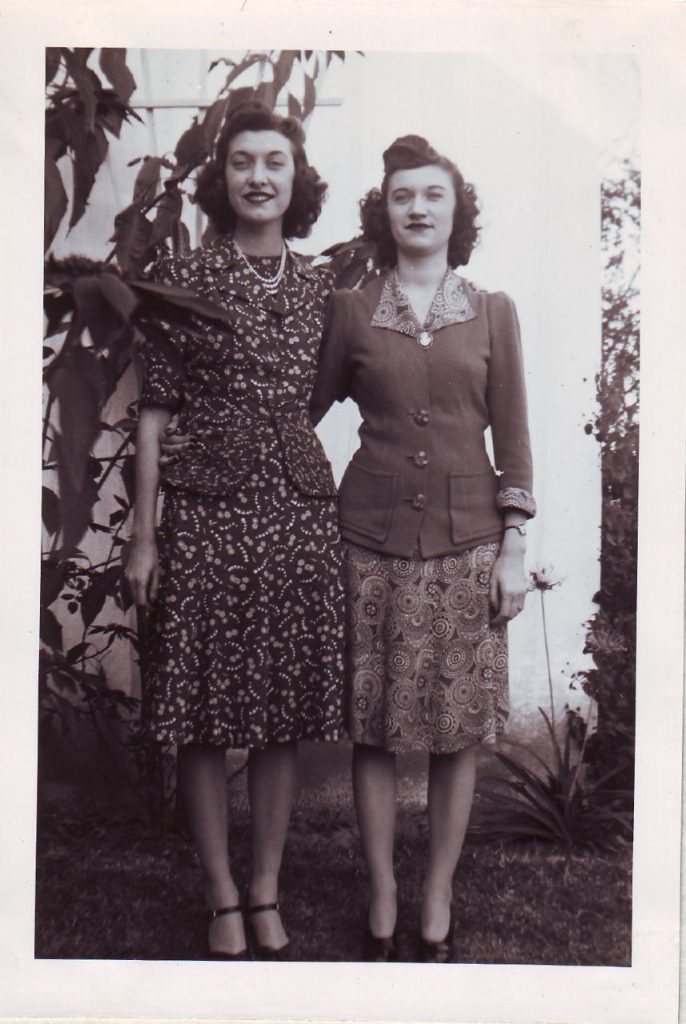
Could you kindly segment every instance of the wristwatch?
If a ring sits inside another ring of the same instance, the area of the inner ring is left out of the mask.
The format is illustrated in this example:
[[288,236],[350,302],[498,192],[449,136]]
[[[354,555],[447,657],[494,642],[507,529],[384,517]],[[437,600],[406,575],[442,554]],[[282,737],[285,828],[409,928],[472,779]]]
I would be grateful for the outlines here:
[[517,530],[520,535],[525,537],[527,535],[526,526],[520,523],[521,524],[511,524],[504,527],[504,531],[511,529]]

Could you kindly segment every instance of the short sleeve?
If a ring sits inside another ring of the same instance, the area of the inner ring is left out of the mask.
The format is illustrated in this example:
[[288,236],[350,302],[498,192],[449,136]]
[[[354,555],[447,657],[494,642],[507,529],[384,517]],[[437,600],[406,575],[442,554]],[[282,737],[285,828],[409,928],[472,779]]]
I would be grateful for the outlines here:
[[[155,328],[148,328],[145,339],[139,349],[144,369],[144,377],[139,407],[164,407],[176,412],[183,402],[183,362],[187,341],[186,335],[166,320],[161,320]],[[157,282],[169,285],[176,284],[173,265],[169,258],[163,258],[154,265],[150,275],[151,279]]]
[[346,300],[347,292],[340,291],[331,293],[328,305],[322,342],[320,349],[318,370],[310,402],[310,416],[315,425],[320,421],[335,401],[342,401],[349,395],[350,385],[350,371],[347,338],[348,330],[348,306]]

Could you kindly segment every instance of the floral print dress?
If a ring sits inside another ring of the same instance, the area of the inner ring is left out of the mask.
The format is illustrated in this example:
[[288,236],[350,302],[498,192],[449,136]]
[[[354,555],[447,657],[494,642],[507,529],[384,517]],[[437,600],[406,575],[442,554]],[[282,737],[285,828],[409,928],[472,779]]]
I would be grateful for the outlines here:
[[[299,739],[338,740],[342,734],[342,703],[344,611],[335,489],[329,465],[309,419],[308,403],[315,375],[325,309],[331,283],[329,275],[291,253],[277,293],[268,292],[229,239],[222,238],[188,256],[162,261],[156,276],[167,285],[183,285],[229,312],[232,326],[221,329],[199,319],[194,331],[173,331],[168,324],[159,344],[146,343],[143,352],[146,374],[140,405],[168,407],[178,413],[180,430],[191,436],[190,446],[163,471],[163,510],[159,533],[160,589],[150,620],[144,664],[144,711],[147,732],[160,743],[250,747]],[[264,278],[276,271],[277,261],[250,259]]]

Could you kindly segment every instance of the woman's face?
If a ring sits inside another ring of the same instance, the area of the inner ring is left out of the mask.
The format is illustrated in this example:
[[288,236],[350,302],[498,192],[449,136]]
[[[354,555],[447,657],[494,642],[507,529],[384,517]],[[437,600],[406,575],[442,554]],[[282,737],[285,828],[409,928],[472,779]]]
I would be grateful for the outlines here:
[[225,174],[229,202],[238,219],[255,225],[266,224],[283,219],[292,198],[295,168],[291,143],[279,132],[270,130],[240,132],[231,140],[226,163]]
[[452,178],[449,172],[440,166],[426,165],[427,166],[392,172],[388,185],[387,210],[392,234],[399,251],[410,256],[430,255],[447,249],[452,230],[456,199]]

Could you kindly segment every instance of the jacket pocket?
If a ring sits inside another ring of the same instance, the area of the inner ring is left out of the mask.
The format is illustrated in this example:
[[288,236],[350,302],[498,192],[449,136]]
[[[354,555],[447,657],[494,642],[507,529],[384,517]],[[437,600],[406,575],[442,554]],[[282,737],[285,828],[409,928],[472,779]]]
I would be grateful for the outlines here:
[[244,431],[234,431],[228,434],[192,439],[187,449],[181,453],[170,463],[161,469],[161,478],[168,485],[179,489],[210,496],[229,495],[239,488],[252,468],[257,454],[254,435]]
[[449,474],[449,508],[452,543],[461,544],[498,530],[501,520],[496,505],[496,498],[498,486],[497,478],[493,469],[470,474]]
[[347,528],[358,534],[366,536],[378,542],[386,541],[389,533],[397,486],[397,479],[395,475],[369,470],[359,465],[351,464],[346,471],[340,486],[339,499],[339,517],[342,530]]
[[335,497],[336,488],[330,464],[305,409],[278,417],[276,426],[285,456],[287,474],[296,487],[305,495],[316,497]]

